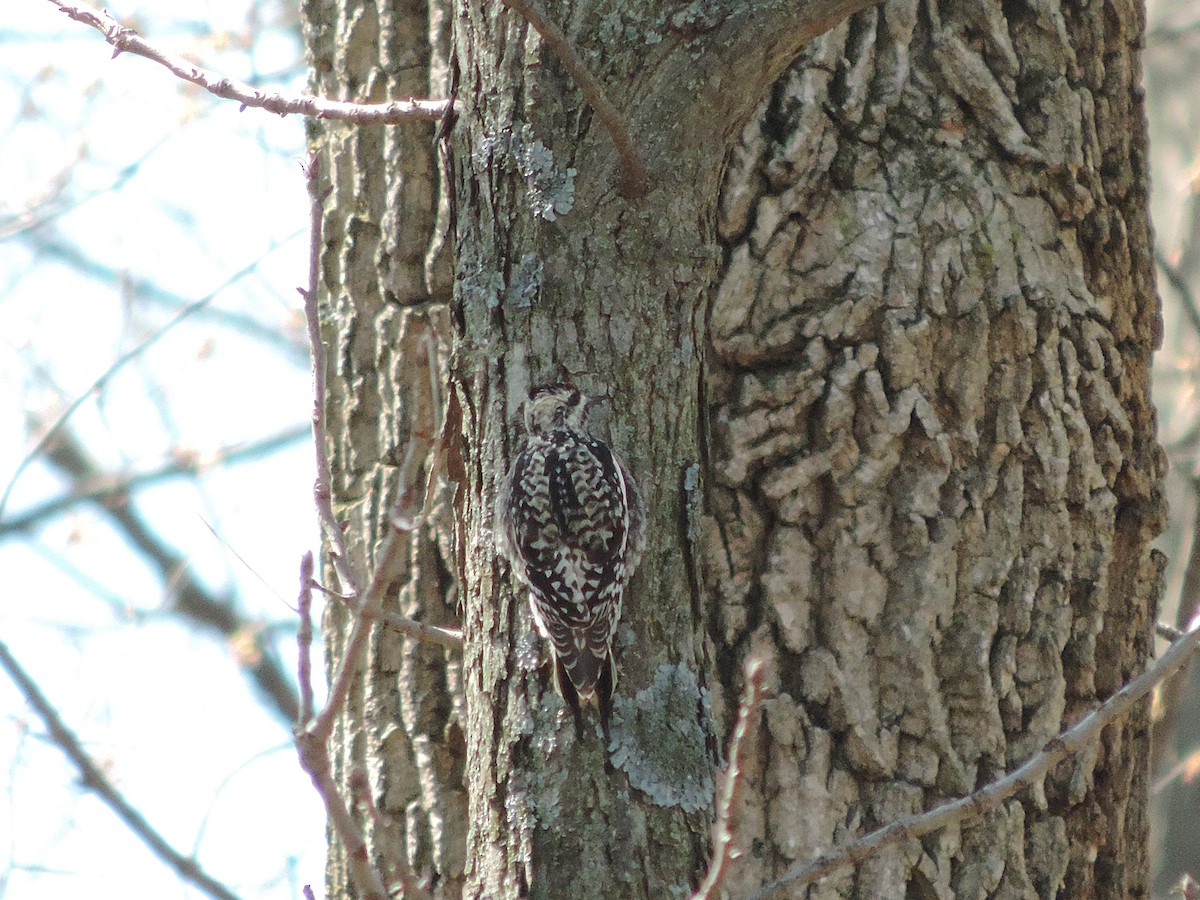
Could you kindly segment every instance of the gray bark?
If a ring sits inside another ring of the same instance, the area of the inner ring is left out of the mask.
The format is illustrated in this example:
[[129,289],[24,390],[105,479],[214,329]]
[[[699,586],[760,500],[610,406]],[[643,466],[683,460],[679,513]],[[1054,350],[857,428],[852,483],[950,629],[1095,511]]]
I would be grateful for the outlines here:
[[[743,135],[725,184],[720,228],[728,259],[711,316],[712,487],[704,553],[706,582],[715,589],[708,613],[728,721],[738,660],[754,648],[773,659],[774,687],[745,801],[742,839],[755,850],[737,869],[732,896],[740,896],[789,866],[885,823],[978,788],[1021,762],[1142,669],[1149,652],[1161,570],[1148,542],[1162,528],[1162,466],[1149,394],[1149,364],[1161,330],[1151,265],[1138,43],[1142,25],[1138,3],[1068,10],[1041,3],[1017,16],[1010,6],[909,3],[866,12],[821,38],[778,85]],[[811,890],[813,897],[1131,897],[1147,895],[1145,710],[1106,734],[1095,751],[1059,767],[1037,795],[1011,801],[980,823],[894,849]]]
[[[397,490],[395,465],[419,424],[420,341],[453,333],[450,474],[458,483],[452,522],[414,537],[409,580],[396,586],[402,610],[444,625],[453,620],[452,584],[460,579],[467,647],[462,661],[380,632],[338,737],[341,775],[362,766],[396,830],[369,838],[377,858],[401,852],[447,896],[662,897],[686,894],[706,865],[714,768],[735,712],[740,660],[753,649],[768,656],[774,693],[754,743],[730,896],[741,896],[787,867],[897,817],[969,791],[1017,764],[1144,666],[1158,590],[1159,562],[1147,549],[1163,515],[1147,372],[1159,325],[1150,261],[1137,45],[1142,25],[1136,3],[1064,11],[1054,4],[918,4],[913,0],[862,13],[813,44],[741,129],[770,84],[814,36],[862,3],[637,7],[604,1],[550,9],[626,118],[654,178],[644,198],[622,197],[615,149],[559,63],[517,15],[492,2],[455,8],[459,119],[452,136],[457,204],[455,296],[445,316],[448,286],[435,223],[437,183],[431,128],[312,126],[332,177],[324,268],[337,503],[365,574]],[[612,748],[592,734],[578,742],[548,681],[523,597],[493,543],[493,499],[517,444],[519,407],[531,386],[564,378],[607,400],[609,436],[639,481],[649,509],[650,545],[625,607]],[[1145,893],[1145,714],[1109,731],[1096,753],[1062,766],[1038,796],[1015,799],[985,821],[889,852],[810,891],[812,896],[1137,896]],[[417,6],[310,0],[304,9],[318,92],[375,100],[443,94],[444,20]],[[329,895],[351,895],[337,845],[331,851]],[[325,625],[335,654],[345,622],[336,612]]]
[[[425,480],[424,462],[411,472],[401,468],[408,447],[435,427],[442,410],[428,408],[428,343],[440,348],[443,380],[450,276],[437,224],[440,177],[432,124],[363,127],[315,121],[310,124],[310,145],[333,192],[326,204],[320,292],[329,389],[326,407],[335,511],[345,528],[353,568],[364,585],[387,530],[387,517],[405,481]],[[348,799],[350,773],[357,769],[368,774],[376,805],[391,824],[377,830],[365,815],[361,821],[375,862],[404,858],[419,875],[437,875],[444,896],[459,896],[465,855],[466,806],[459,656],[380,628],[374,633],[361,674],[334,737],[336,774]],[[308,0],[303,9],[313,91],[321,96],[372,102],[446,94],[446,18],[421,3],[375,3],[368,0]],[[438,625],[455,627],[452,551],[434,523],[413,533],[403,577],[394,586],[391,610]],[[336,665],[348,628],[346,608],[331,600],[324,624],[330,673]],[[330,897],[354,896],[341,844],[332,839],[326,889]],[[332,571],[326,570],[327,583],[337,585]]]
[[[471,833],[466,890],[473,896],[656,897],[687,894],[706,861],[715,745],[708,702],[702,606],[694,549],[703,490],[700,423],[706,308],[720,259],[713,225],[725,148],[761,94],[807,40],[851,6],[765,4],[637,9],[618,3],[577,4],[560,24],[611,93],[652,171],[650,191],[635,202],[621,195],[614,143],[591,114],[563,68],[524,22],[494,3],[468,4],[455,36],[461,83],[455,149],[459,211],[454,380],[462,418],[464,480],[459,513],[464,535],[468,752]],[[494,497],[514,450],[520,404],[533,386],[565,379],[610,402],[611,442],[627,458],[647,503],[650,544],[627,603],[618,648],[623,687],[615,702],[613,747],[608,753],[596,738],[579,744],[563,726],[531,646],[525,602],[497,557],[491,528]]]

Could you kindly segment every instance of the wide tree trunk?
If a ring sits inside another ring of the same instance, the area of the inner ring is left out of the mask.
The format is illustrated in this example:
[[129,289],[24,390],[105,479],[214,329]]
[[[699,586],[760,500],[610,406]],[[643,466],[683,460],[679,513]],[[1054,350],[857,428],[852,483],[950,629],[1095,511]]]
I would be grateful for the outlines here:
[[[437,417],[424,407],[427,347],[452,337],[449,470],[457,482],[453,514],[414,536],[408,580],[396,585],[402,611],[446,624],[460,592],[467,645],[462,659],[379,632],[335,747],[343,777],[361,767],[395,830],[369,836],[377,858],[405,855],[442,896],[662,897],[687,894],[706,866],[715,767],[736,708],[741,660],[752,650],[767,656],[772,698],[753,744],[730,896],[743,896],[792,865],[890,820],[972,790],[1018,764],[1145,665],[1160,573],[1148,546],[1163,516],[1148,376],[1159,320],[1150,264],[1136,2],[1086,7],[890,3],[856,16],[810,46],[741,130],[768,87],[813,37],[862,4],[760,4],[756,11],[583,2],[549,9],[628,124],[651,175],[644,194],[627,190],[613,142],[558,59],[519,15],[489,1],[455,7],[452,51],[438,6],[308,0],[304,12],[317,92],[372,101],[444,93],[447,58],[459,68],[453,151],[457,222],[454,300],[449,304],[435,221],[438,173],[430,128],[314,126],[311,140],[331,175],[323,274],[336,497],[361,572],[368,571],[398,489],[405,451]],[[496,552],[492,506],[518,442],[520,405],[533,385],[568,379],[606,402],[608,436],[640,482],[649,510],[650,546],[624,607],[612,744],[575,734],[551,690],[521,590]],[[1106,731],[1103,745],[981,822],[896,848],[813,889],[812,896],[1137,896],[1145,893],[1145,717]],[[330,852],[329,896],[353,896],[336,842]],[[325,623],[336,655],[344,617]]]
[[[791,865],[895,819],[970,792],[1018,765],[1145,667],[1158,597],[1160,562],[1148,549],[1164,515],[1148,372],[1160,330],[1147,217],[1146,146],[1137,51],[1143,26],[1138,2],[1060,8],[908,3],[866,11],[819,40],[774,88],[735,149],[724,189],[719,228],[727,259],[710,324],[711,481],[703,558],[712,600],[707,617],[728,710],[740,658],[757,649],[775,662],[773,688],[745,801],[742,841],[754,850],[736,870],[734,897]],[[1037,794],[1013,800],[977,824],[893,849],[824,883],[814,896],[1133,897],[1147,895],[1147,717],[1143,710],[1105,734],[1095,751],[1060,766]]]

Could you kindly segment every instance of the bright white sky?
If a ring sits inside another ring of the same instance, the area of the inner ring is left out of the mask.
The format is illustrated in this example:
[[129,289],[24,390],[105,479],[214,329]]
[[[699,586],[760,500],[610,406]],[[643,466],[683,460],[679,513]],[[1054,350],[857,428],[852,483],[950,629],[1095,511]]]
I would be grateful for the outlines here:
[[[144,59],[112,56],[99,34],[67,18],[44,0],[9,0],[0,32],[0,379],[0,492],[34,441],[27,415],[50,422],[114,363],[175,313],[172,303],[198,300],[253,263],[256,269],[220,290],[208,310],[179,325],[84,403],[69,421],[102,465],[119,472],[154,468],[181,451],[211,458],[219,450],[307,424],[312,396],[296,287],[307,283],[307,203],[299,164],[304,154],[303,120],[277,117],[205,95]],[[324,813],[291,748],[289,727],[259,701],[222,640],[187,630],[164,615],[164,584],[95,510],[79,505],[31,534],[0,537],[0,636],[128,798],[180,852],[195,852],[207,872],[246,898],[296,898],[304,882],[323,893]],[[295,668],[294,607],[300,554],[316,547],[310,442],[305,438],[274,454],[154,486],[136,494],[137,510],[213,590],[234,591],[243,614],[273,627],[289,671]],[[98,801],[77,789],[75,774],[8,680],[0,674],[0,897],[196,897]],[[285,27],[275,0],[257,4],[262,21],[250,29],[251,0],[167,4],[120,0],[106,4],[112,14],[161,46],[189,54],[224,74],[298,92],[306,79],[296,28]],[[35,462],[17,482],[4,517],[61,495],[65,483],[49,467]],[[66,252],[121,274],[119,279],[95,279]],[[263,338],[240,334],[227,315],[247,316],[261,327]],[[128,286],[144,281],[179,297],[165,302]],[[21,231],[12,217],[28,207],[43,224]]]

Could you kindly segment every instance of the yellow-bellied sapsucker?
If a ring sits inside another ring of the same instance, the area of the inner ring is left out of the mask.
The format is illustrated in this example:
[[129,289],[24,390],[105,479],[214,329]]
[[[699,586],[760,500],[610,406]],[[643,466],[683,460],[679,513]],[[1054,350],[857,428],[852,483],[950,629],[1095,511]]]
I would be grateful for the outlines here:
[[640,561],[645,545],[645,516],[640,494],[629,472],[609,446],[587,433],[587,418],[591,400],[570,384],[552,384],[538,389],[525,406],[526,445],[513,462],[498,503],[500,544],[518,578],[528,587],[533,619],[553,651],[555,688],[574,714],[577,735],[582,735],[581,700],[597,699],[603,732],[609,738],[609,722],[617,675],[612,645],[622,610],[624,590]]

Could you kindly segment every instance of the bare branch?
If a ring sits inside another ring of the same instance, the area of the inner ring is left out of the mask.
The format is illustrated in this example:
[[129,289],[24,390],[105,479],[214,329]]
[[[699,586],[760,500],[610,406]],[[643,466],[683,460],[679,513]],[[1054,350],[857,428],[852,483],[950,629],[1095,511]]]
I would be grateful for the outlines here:
[[[387,896],[383,876],[371,860],[367,843],[332,775],[329,754],[329,740],[363,660],[371,630],[381,620],[413,637],[453,648],[462,646],[461,633],[420,623],[384,611],[384,602],[407,567],[405,549],[413,529],[423,521],[422,508],[428,505],[437,463],[433,424],[414,428],[400,470],[403,490],[386,523],[386,534],[365,592],[352,570],[344,534],[332,507],[332,473],[326,447],[326,353],[321,337],[318,299],[324,205],[328,192],[320,189],[320,172],[315,157],[306,168],[310,205],[310,266],[308,287],[298,290],[304,300],[313,367],[313,421],[317,475],[314,493],[321,523],[332,549],[331,558],[351,608],[351,630],[345,641],[324,707],[314,715],[309,709],[296,729],[295,741],[302,768],[307,772],[324,803],[331,826],[345,848],[351,877],[363,897],[381,900]],[[299,671],[303,692],[311,697],[310,638],[300,644]],[[436,368],[434,350],[428,342],[422,345],[428,366]],[[303,591],[312,585],[310,569],[302,572],[302,617],[305,609]],[[424,408],[432,409],[438,393],[434,387]],[[417,476],[423,463],[429,468],[424,484]],[[405,897],[414,894],[416,883],[405,884]],[[437,381],[431,372],[431,385]]]
[[1159,269],[1179,296],[1182,308],[1194,331],[1200,336],[1200,308],[1188,282],[1181,269],[1171,265],[1164,255],[1159,251],[1155,251],[1155,261]]
[[51,517],[84,503],[96,503],[106,507],[124,501],[133,490],[160,482],[180,477],[198,475],[214,465],[223,465],[254,458],[275,452],[306,437],[308,433],[307,427],[294,427],[259,441],[250,442],[225,448],[203,458],[188,456],[180,458],[151,470],[125,475],[103,474],[94,481],[77,481],[69,492],[0,522],[0,538],[13,533],[28,530],[44,522]]
[[[271,708],[289,722],[295,721],[298,702],[290,677],[269,645],[258,637],[259,624],[241,615],[230,598],[214,594],[194,576],[186,559],[164,542],[131,504],[111,503],[101,507],[107,519],[148,561],[168,588],[173,613],[189,622],[215,630],[224,638],[231,641],[243,640],[248,635],[254,636],[256,654],[238,654],[238,660],[270,703]],[[87,449],[69,429],[63,429],[46,448],[46,459],[49,464],[76,483],[93,483],[104,474]]]
[[222,291],[257,269],[262,259],[261,255],[252,262],[230,275],[227,279],[206,295],[186,306],[153,333],[119,357],[85,390],[80,393],[45,431],[34,446],[24,457],[14,471],[0,498],[0,518],[16,484],[26,469],[53,442],[68,420],[84,403],[104,388],[110,379],[127,364],[139,357],[179,324],[208,305]]
[[352,681],[358,672],[374,620],[379,619],[384,595],[400,575],[404,557],[401,549],[408,534],[392,526],[388,530],[372,580],[360,602],[324,707],[313,719],[297,730],[295,740],[302,768],[307,772],[324,803],[331,825],[344,845],[352,878],[363,896],[369,900],[384,900],[387,895],[381,875],[371,862],[369,852],[361,830],[352,816],[333,779],[327,746],[337,717],[344,707]]
[[1187,633],[1176,627],[1163,622],[1158,622],[1156,625],[1156,632],[1158,636],[1170,641],[1177,641],[1186,635]]
[[297,731],[295,741],[302,768],[307,772],[324,804],[331,826],[345,847],[349,870],[361,896],[367,900],[387,900],[387,892],[381,875],[371,863],[365,840],[349,809],[343,800],[333,779],[326,737],[308,729]]
[[[1159,771],[1171,765],[1173,734],[1187,704],[1183,700],[1190,679],[1183,676],[1166,680],[1159,692],[1156,705],[1157,714],[1152,724],[1149,758],[1151,771]],[[1177,626],[1186,624],[1200,612],[1200,504],[1194,510],[1188,550],[1174,618]],[[1200,481],[1194,471],[1190,482],[1193,493],[1200,498]],[[1157,634],[1171,641],[1178,639],[1163,633],[1165,623],[1156,623]],[[1184,298],[1190,304],[1190,298]]]
[[504,5],[520,14],[542,38],[559,59],[580,88],[588,102],[611,136],[621,160],[622,178],[622,191],[627,197],[635,198],[643,195],[649,187],[649,176],[621,115],[608,99],[599,82],[586,67],[561,29],[547,17],[535,0],[500,0]]
[[278,93],[261,91],[247,84],[219,76],[193,64],[183,57],[156,48],[131,29],[123,26],[106,12],[55,0],[48,0],[72,19],[90,26],[100,32],[114,49],[114,57],[122,52],[128,52],[148,59],[165,67],[178,77],[222,98],[240,101],[243,109],[250,107],[261,108],[280,115],[297,114],[315,118],[348,121],[360,124],[389,124],[410,121],[434,121],[443,117],[449,103],[444,100],[412,99],[381,104],[372,104],[338,101],[304,95],[288,97]]
[[368,900],[386,900],[387,892],[382,875],[372,863],[366,841],[334,779],[328,749],[336,717],[342,709],[366,645],[373,616],[365,615],[366,610],[382,608],[378,601],[372,602],[370,590],[365,598],[351,568],[345,536],[332,508],[332,473],[326,445],[325,415],[326,389],[325,379],[326,359],[320,328],[318,297],[324,202],[329,192],[320,190],[320,169],[316,156],[304,167],[310,200],[310,258],[308,286],[298,290],[304,301],[313,372],[313,427],[317,474],[314,486],[314,499],[325,535],[331,546],[330,558],[344,589],[351,597],[353,622],[325,705],[318,714],[312,710],[310,597],[306,604],[305,593],[312,585],[312,554],[306,555],[301,570],[301,620],[298,667],[302,696],[308,699],[295,730],[295,744],[302,769],[307,772],[325,806],[329,823],[345,848],[351,877],[360,894]]
[[742,780],[741,758],[743,743],[755,726],[763,698],[764,663],[760,658],[751,657],[746,660],[744,668],[745,687],[739,709],[738,719],[730,739],[727,768],[724,773],[718,795],[717,816],[713,837],[713,856],[704,880],[693,896],[691,900],[709,900],[718,893],[732,863],[740,853],[735,845],[735,818]]
[[325,418],[327,358],[321,332],[318,298],[323,228],[324,203],[331,189],[320,190],[321,175],[318,157],[313,156],[304,168],[310,203],[310,246],[308,287],[297,290],[303,299],[313,374],[313,403],[312,422],[316,470],[314,497],[319,517],[327,539],[332,547],[331,560],[340,580],[343,591],[355,596],[360,593],[360,585],[352,569],[343,529],[332,508],[332,472],[328,454]]
[[380,617],[381,624],[398,631],[408,636],[421,641],[437,644],[450,649],[461,651],[463,647],[463,633],[459,630],[451,629],[435,626],[408,618],[397,613],[385,612]]
[[[435,644],[453,650],[462,651],[464,642],[462,630],[437,626],[416,620],[395,612],[383,611],[375,618],[380,624],[420,641]],[[326,594],[347,603],[355,599],[332,591],[314,582],[311,586]],[[369,615],[360,611],[359,615]]]
[[[402,548],[408,533],[390,525],[370,584],[357,605],[350,634],[346,641],[337,670],[331,680],[330,692],[325,705],[320,712],[297,728],[295,742],[302,768],[307,772],[323,802],[331,825],[345,848],[352,879],[366,900],[385,900],[387,894],[381,874],[371,862],[369,851],[362,833],[340,793],[332,775],[328,746],[338,714],[343,708],[364,654],[373,623],[381,617],[383,597],[400,576],[404,558]],[[303,678],[307,651],[301,647],[301,678]],[[311,663],[307,663],[308,676],[311,681]]]
[[312,683],[311,649],[313,636],[312,613],[312,592],[314,568],[314,558],[312,552],[306,552],[302,558],[300,570],[300,588],[298,596],[298,612],[300,622],[297,635],[298,653],[298,676],[300,699],[297,727],[303,729],[314,717],[314,695]]
[[79,773],[82,785],[98,796],[153,853],[175,871],[180,878],[218,900],[237,900],[237,895],[207,874],[194,859],[185,857],[173,848],[119,792],[85,750],[77,737],[66,725],[37,685],[11,654],[6,645],[0,641],[0,664],[45,725],[53,741],[74,764]]
[[1058,763],[1089,746],[1098,739],[1102,729],[1128,713],[1133,706],[1164,680],[1191,660],[1200,645],[1200,619],[1194,619],[1185,635],[1171,645],[1152,667],[1128,683],[1074,726],[1049,741],[1045,747],[1012,773],[967,796],[938,806],[926,812],[897,820],[853,842],[821,855],[814,861],[796,866],[782,877],[766,885],[752,897],[757,900],[783,895],[786,888],[792,896],[797,889],[815,882],[838,870],[861,862],[891,845],[916,839],[949,825],[979,818],[1019,792],[1032,787]]

